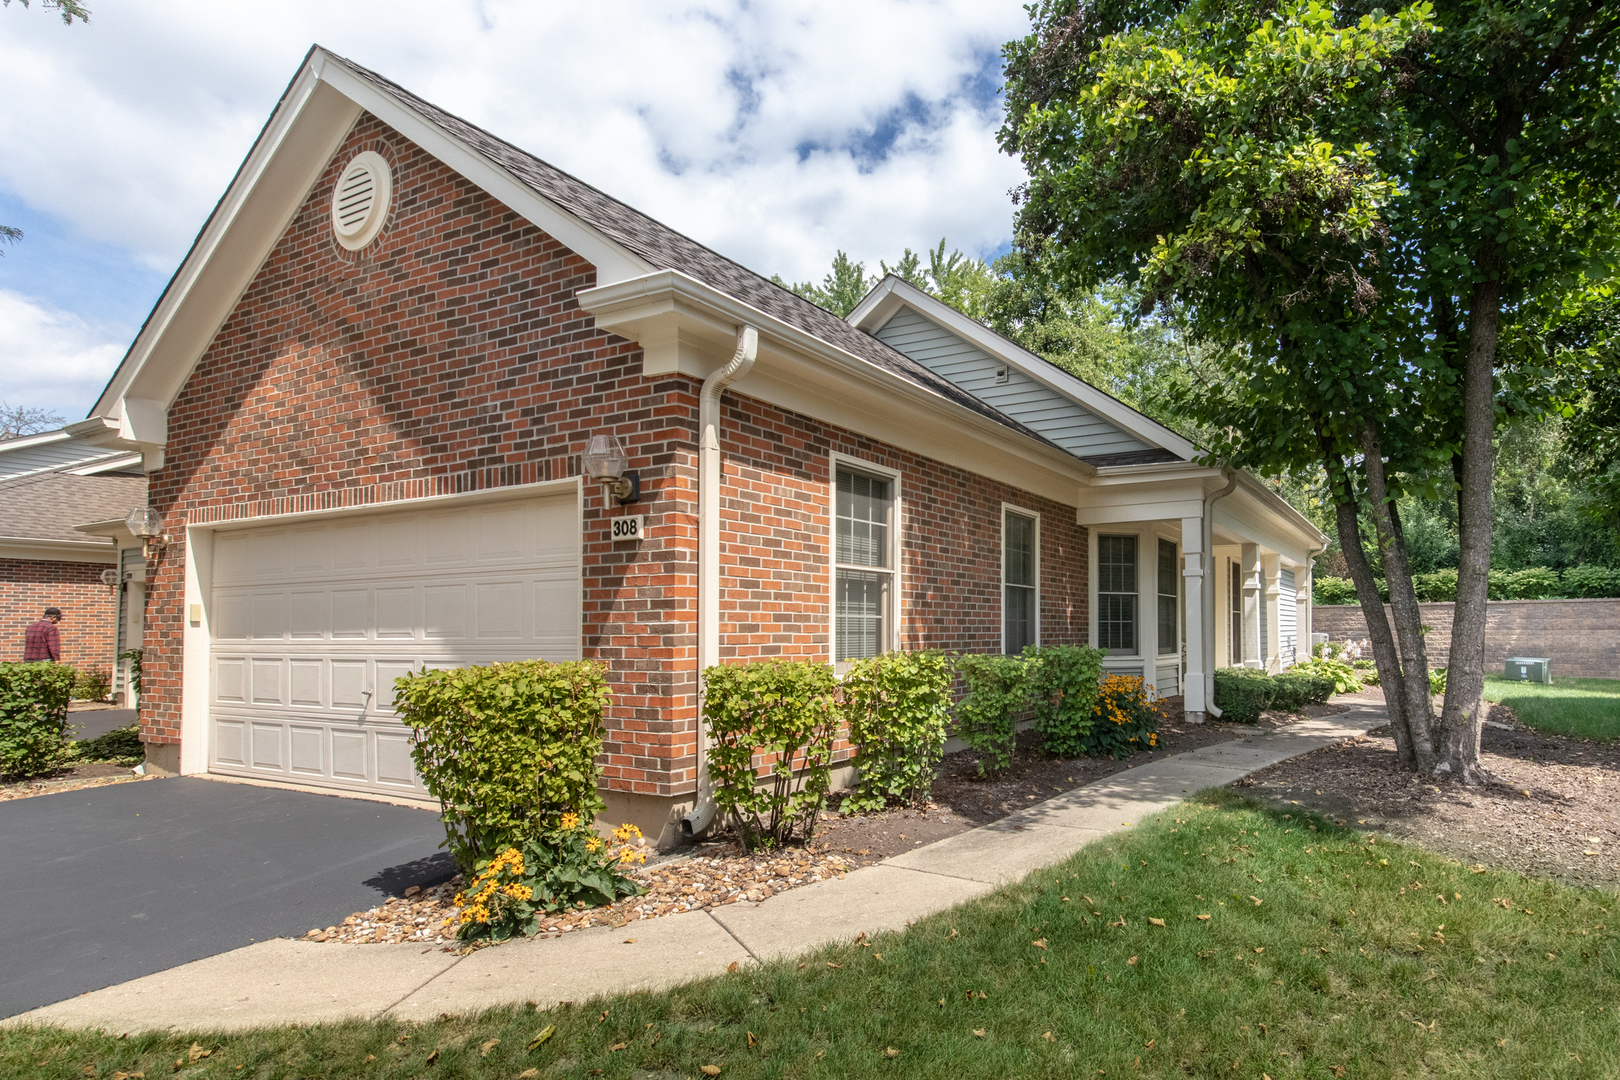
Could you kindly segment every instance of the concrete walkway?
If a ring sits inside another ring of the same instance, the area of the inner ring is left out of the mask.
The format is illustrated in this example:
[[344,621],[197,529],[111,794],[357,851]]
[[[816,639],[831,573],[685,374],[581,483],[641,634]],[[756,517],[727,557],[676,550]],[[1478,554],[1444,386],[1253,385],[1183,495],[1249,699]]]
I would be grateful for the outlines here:
[[783,892],[757,905],[744,903],[537,940],[522,940],[460,956],[417,945],[336,946],[277,938],[33,1010],[9,1021],[98,1027],[117,1032],[167,1028],[226,1029],[371,1017],[428,1018],[517,1002],[583,1001],[591,996],[663,987],[723,973],[732,962],[744,964],[799,954],[854,935],[902,928],[910,922],[991,892],[1203,789],[1226,785],[1249,773],[1387,723],[1383,706],[1354,705],[1349,712],[1177,755],[1110,776],[978,829],[965,832],[836,879]]

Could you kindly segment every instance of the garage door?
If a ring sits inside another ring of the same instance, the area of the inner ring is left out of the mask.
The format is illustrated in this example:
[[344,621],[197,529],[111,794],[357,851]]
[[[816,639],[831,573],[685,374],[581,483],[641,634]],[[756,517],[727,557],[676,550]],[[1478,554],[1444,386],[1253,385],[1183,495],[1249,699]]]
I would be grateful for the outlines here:
[[409,732],[392,710],[393,680],[406,672],[518,659],[574,660],[580,658],[580,531],[577,498],[571,489],[565,497],[535,498],[348,516],[331,520],[218,532],[214,541],[211,629],[210,771],[329,786],[419,794],[424,791],[411,762]]

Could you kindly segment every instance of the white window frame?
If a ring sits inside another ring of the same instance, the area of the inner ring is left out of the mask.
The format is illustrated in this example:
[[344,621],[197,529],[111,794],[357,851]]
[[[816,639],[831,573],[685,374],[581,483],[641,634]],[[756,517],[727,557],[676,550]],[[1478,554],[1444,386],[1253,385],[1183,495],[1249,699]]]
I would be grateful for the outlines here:
[[1010,513],[1031,520],[1034,526],[1033,547],[1035,561],[1033,566],[1035,629],[1033,644],[1039,647],[1042,642],[1041,594],[1041,514],[1016,504],[1003,501],[998,522],[998,547],[1000,551],[998,579],[998,600],[1000,651],[1005,654],[1007,650],[1006,625],[1006,591],[1008,587],[1006,580],[1006,519]]
[[[837,574],[841,568],[837,561],[837,500],[836,477],[839,469],[864,474],[889,481],[892,485],[891,512],[892,518],[889,529],[889,571],[892,575],[887,615],[888,629],[885,651],[900,649],[903,576],[903,519],[902,476],[900,471],[872,461],[837,451],[829,451],[826,504],[828,520],[827,539],[828,563],[827,592],[828,599],[827,658],[840,676],[849,666],[836,660]],[[846,568],[871,572],[872,567],[850,566]]]
[[1136,540],[1136,650],[1131,653],[1109,653],[1104,661],[1105,669],[1110,663],[1133,664],[1138,660],[1150,665],[1154,654],[1143,651],[1143,583],[1148,579],[1144,551],[1153,546],[1146,541],[1155,535],[1154,530],[1130,523],[1117,526],[1096,526],[1090,529],[1088,579],[1088,632],[1092,647],[1101,648],[1099,636],[1099,558],[1100,540],[1102,536],[1133,536]]

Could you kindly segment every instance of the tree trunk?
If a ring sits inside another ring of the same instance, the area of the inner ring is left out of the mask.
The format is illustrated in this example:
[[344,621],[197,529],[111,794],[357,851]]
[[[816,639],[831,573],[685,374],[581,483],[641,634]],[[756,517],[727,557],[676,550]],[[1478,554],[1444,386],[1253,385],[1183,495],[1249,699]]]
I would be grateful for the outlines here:
[[1458,585],[1444,702],[1440,722],[1437,774],[1448,774],[1467,783],[1482,783],[1488,776],[1480,761],[1484,651],[1493,520],[1492,491],[1494,412],[1494,368],[1499,320],[1500,284],[1493,279],[1475,284],[1468,320],[1468,348],[1463,375],[1463,439],[1460,489],[1458,493],[1459,527]]
[[1430,772],[1437,762],[1426,650],[1419,608],[1404,542],[1394,506],[1389,499],[1381,445],[1376,429],[1370,422],[1363,426],[1363,459],[1373,520],[1389,593],[1400,660],[1401,702],[1413,745],[1413,766],[1419,771]]
[[1336,521],[1341,546],[1367,624],[1376,666],[1384,692],[1399,763],[1406,769],[1416,769],[1414,740],[1408,724],[1399,661],[1393,636],[1371,567],[1361,542],[1356,494],[1343,461],[1318,422],[1317,429],[1330,488],[1334,497]]

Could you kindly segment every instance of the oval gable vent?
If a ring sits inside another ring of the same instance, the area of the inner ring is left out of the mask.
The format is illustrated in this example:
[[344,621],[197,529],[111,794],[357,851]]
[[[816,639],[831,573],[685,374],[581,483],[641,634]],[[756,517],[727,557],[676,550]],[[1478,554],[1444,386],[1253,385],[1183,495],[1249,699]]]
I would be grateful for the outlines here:
[[376,152],[366,151],[356,156],[343,171],[334,191],[332,209],[332,222],[337,241],[347,250],[358,250],[371,242],[380,230],[388,214],[391,195],[391,171],[386,160]]

